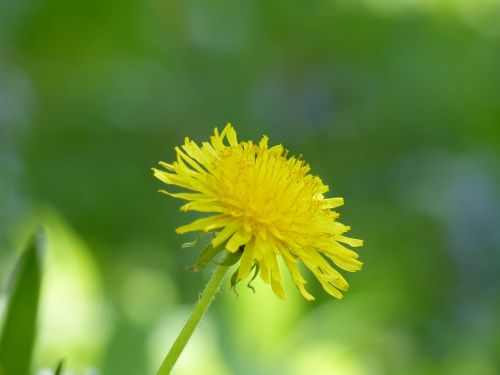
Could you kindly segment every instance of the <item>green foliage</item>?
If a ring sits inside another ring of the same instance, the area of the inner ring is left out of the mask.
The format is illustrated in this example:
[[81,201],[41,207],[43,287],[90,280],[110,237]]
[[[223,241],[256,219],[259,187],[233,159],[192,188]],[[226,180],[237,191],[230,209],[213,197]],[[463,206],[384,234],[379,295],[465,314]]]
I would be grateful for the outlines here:
[[21,256],[13,276],[4,327],[0,342],[0,374],[5,375],[25,375],[29,374],[33,349],[36,337],[37,319],[42,273],[41,268],[41,241],[40,236],[33,235],[26,249]]
[[64,366],[64,360],[60,360],[54,372],[54,375],[62,375],[62,373]]
[[[61,354],[67,356],[65,370],[83,374],[85,367],[100,369],[103,375],[150,374],[158,365],[154,350],[167,344],[160,331],[193,303],[210,274],[211,261],[201,273],[186,272],[186,266],[196,263],[199,249],[178,249],[190,237],[176,235],[174,228],[191,221],[179,209],[180,204],[155,192],[161,187],[148,170],[160,160],[175,160],[174,146],[182,143],[185,135],[199,142],[230,120],[244,139],[256,139],[267,133],[271,144],[281,143],[313,165],[313,171],[332,187],[329,196],[344,196],[347,204],[339,209],[342,219],[354,226],[351,234],[367,240],[359,255],[365,266],[362,272],[349,276],[351,289],[340,303],[322,297],[321,287],[304,272],[311,292],[319,298],[311,304],[297,299],[294,285],[285,286],[288,300],[283,304],[265,291],[259,277],[253,282],[258,294],[238,284],[239,300],[223,289],[205,323],[218,334],[210,337],[196,361],[186,361],[204,367],[187,373],[253,375],[302,373],[268,368],[272,360],[296,366],[299,352],[313,365],[326,361],[310,355],[319,346],[350,352],[360,369],[331,371],[326,374],[449,374],[500,373],[500,239],[498,227],[500,220],[500,25],[497,1],[452,0],[440,10],[427,1],[391,1],[361,0],[297,2],[273,1],[127,1],[119,3],[99,0],[72,2],[58,0],[32,1],[0,0],[0,280],[5,280],[14,256],[10,251],[26,218],[41,205],[56,211],[81,240],[101,271],[99,282],[113,318],[102,320],[110,332],[95,356],[61,353],[57,347],[37,358],[36,368],[52,368]],[[401,4],[401,8],[378,13],[379,4]],[[53,307],[65,313],[66,301],[62,298]],[[227,372],[206,369],[209,360]],[[323,313],[324,326],[318,329],[317,309]],[[295,340],[292,349],[281,341]]]

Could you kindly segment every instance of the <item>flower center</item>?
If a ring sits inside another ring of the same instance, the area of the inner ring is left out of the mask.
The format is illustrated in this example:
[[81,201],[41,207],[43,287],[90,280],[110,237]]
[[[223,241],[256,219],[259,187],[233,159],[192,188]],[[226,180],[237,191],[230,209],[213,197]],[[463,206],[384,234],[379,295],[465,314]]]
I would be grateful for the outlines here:
[[211,182],[220,199],[227,207],[227,213],[234,217],[240,218],[248,229],[254,231],[295,231],[297,227],[329,211],[322,209],[321,201],[324,193],[327,189],[319,178],[307,174],[309,167],[302,161],[293,157],[286,160],[282,147],[270,149],[250,144],[244,144],[243,147],[229,147],[225,148],[213,165]]

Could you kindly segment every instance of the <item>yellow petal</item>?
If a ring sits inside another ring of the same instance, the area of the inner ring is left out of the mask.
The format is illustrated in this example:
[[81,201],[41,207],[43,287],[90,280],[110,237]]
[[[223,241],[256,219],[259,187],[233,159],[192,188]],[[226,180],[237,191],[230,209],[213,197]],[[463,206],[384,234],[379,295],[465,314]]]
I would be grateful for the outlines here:
[[225,128],[223,132],[224,132],[227,138],[230,145],[231,146],[235,147],[238,146],[237,136],[236,132],[229,122]]
[[344,203],[344,199],[341,197],[335,197],[337,198],[332,198],[324,199],[325,204],[326,202],[326,207],[331,208],[336,208],[342,206]]
[[268,257],[270,264],[271,286],[274,292],[280,299],[285,300],[286,296],[281,282],[281,277],[278,263],[277,262],[275,254],[268,252]]
[[238,279],[241,280],[247,278],[251,270],[254,263],[253,253],[254,253],[255,242],[252,238],[246,245],[240,260],[240,264],[238,272]]
[[283,254],[283,258],[288,269],[291,275],[294,282],[299,289],[301,293],[307,300],[311,301],[315,299],[310,293],[308,293],[304,286],[305,281],[300,272],[297,266],[296,262],[288,252],[287,255]]
[[206,194],[196,193],[171,193],[163,189],[162,188],[159,192],[170,196],[173,197],[191,201],[194,200],[202,199],[206,198]]
[[240,247],[241,246],[246,245],[250,240],[252,236],[252,233],[247,231],[243,228],[240,228],[229,240],[226,245],[226,249],[230,252],[236,252]]
[[222,229],[211,242],[213,247],[216,247],[227,240],[238,228],[238,224],[236,222],[232,222]]
[[340,235],[336,237],[336,240],[347,244],[353,247],[358,247],[363,246],[363,240],[357,239],[352,238],[343,236],[344,235]]
[[203,218],[198,219],[189,224],[178,227],[176,230],[177,233],[181,234],[194,231],[203,230],[206,232],[225,226],[233,221],[225,215],[220,214],[218,215],[214,215],[209,217]]

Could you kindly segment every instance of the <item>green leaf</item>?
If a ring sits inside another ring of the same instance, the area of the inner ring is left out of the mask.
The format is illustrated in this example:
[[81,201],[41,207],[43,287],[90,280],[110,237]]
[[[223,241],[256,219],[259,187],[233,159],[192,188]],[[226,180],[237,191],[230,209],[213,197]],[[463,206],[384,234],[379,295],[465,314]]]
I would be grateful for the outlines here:
[[54,375],[62,375],[62,372],[64,364],[64,360],[61,360],[58,364],[54,373]]
[[2,334],[0,340],[0,375],[28,375],[30,371],[33,348],[36,335],[36,325],[39,301],[41,280],[41,266],[40,257],[41,251],[40,236],[34,235],[19,260],[11,280],[10,290]]

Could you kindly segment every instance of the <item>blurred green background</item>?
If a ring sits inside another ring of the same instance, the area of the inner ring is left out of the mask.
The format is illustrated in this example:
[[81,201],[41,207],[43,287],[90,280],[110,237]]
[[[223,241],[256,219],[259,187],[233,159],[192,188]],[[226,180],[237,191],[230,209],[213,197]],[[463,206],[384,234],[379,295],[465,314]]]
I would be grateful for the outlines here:
[[4,310],[8,280],[26,235],[42,221],[49,230],[34,368],[38,374],[48,374],[62,356],[72,374],[153,374],[211,272],[187,272],[199,250],[179,247],[196,236],[177,236],[173,229],[195,217],[178,212],[181,202],[161,196],[149,169],[160,160],[173,161],[174,149],[187,135],[199,142],[230,120],[242,139],[256,139],[269,134],[272,144],[282,143],[295,155],[301,154],[331,188],[332,196],[344,196],[341,221],[353,227],[352,236],[366,240],[359,252],[366,266],[361,272],[347,276],[352,288],[341,302],[331,299],[308,274],[315,302],[307,303],[287,278],[287,302],[278,301],[268,287],[256,282],[257,294],[241,286],[238,299],[225,287],[184,353],[174,374],[240,375],[303,374],[370,375],[411,374],[496,375],[500,367],[500,0],[438,0],[200,1],[1,0],[0,5],[0,278],[1,286],[0,311]]

